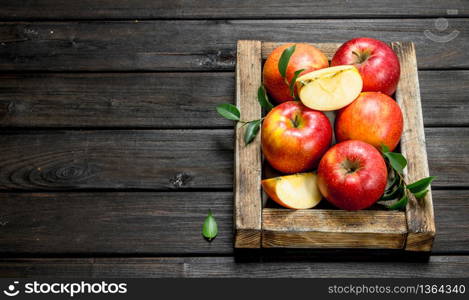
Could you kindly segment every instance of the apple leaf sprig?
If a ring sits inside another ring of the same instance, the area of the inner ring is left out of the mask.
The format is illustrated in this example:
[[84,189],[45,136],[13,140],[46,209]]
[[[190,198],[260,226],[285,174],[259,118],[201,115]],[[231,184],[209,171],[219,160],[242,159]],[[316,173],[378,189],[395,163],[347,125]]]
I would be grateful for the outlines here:
[[[224,103],[217,106],[216,109],[219,114],[227,119],[231,120],[236,121],[243,124],[242,127],[246,126],[244,133],[244,141],[246,145],[247,145],[253,141],[257,135],[260,129],[260,127],[264,118],[249,121],[245,121],[241,120],[240,112],[238,108],[234,105],[228,103]],[[261,107],[265,109],[266,111],[270,111],[274,106],[269,100],[267,94],[263,85],[261,85],[258,90],[258,95],[257,99]]]
[[216,221],[212,214],[211,210],[209,210],[208,214],[204,221],[202,228],[202,235],[209,241],[211,241],[217,236],[218,232],[218,226]]
[[413,194],[418,199],[423,198],[428,192],[428,188],[432,182],[436,177],[432,176],[424,178],[410,184],[406,184],[403,174],[403,171],[407,165],[407,160],[401,153],[390,152],[387,146],[381,145],[381,152],[388,166],[388,181],[385,192],[378,203],[390,210],[401,210],[405,208],[409,200],[410,195]]
[[[258,134],[261,125],[264,118],[250,121],[245,121],[241,120],[241,115],[239,109],[234,105],[228,103],[224,103],[217,106],[216,109],[219,114],[225,118],[230,120],[242,123],[242,127],[246,126],[244,137],[244,141],[246,145],[252,142]],[[279,72],[289,86],[291,96],[294,96],[294,89],[296,80],[300,73],[306,69],[301,69],[294,72],[294,76],[289,84],[286,78],[286,71],[291,57],[295,51],[297,45],[292,45],[283,51],[278,63],[278,68]],[[258,88],[257,99],[260,106],[268,112],[275,106],[269,101],[269,99],[263,84]]]

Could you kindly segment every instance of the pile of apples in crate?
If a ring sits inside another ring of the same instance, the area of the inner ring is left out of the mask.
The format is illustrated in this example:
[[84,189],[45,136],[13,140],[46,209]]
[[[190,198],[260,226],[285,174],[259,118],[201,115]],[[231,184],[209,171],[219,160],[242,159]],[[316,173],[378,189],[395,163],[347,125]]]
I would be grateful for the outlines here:
[[[216,110],[224,117],[245,123],[245,142],[249,145],[261,127],[261,143],[264,157],[273,168],[286,175],[262,180],[263,189],[273,200],[282,206],[293,209],[312,209],[324,198],[339,209],[356,210],[368,208],[378,201],[389,209],[404,209],[411,193],[418,198],[424,197],[433,178],[429,177],[410,184],[405,183],[402,173],[407,163],[404,157],[399,153],[392,152],[398,145],[403,129],[403,116],[400,108],[392,96],[396,90],[400,75],[400,67],[398,58],[392,49],[384,42],[369,38],[357,38],[344,43],[335,53],[330,64],[325,54],[312,45],[303,43],[281,45],[268,56],[263,68],[263,83],[258,92],[258,101],[269,113],[261,120],[241,121],[239,111],[234,105],[222,104]],[[325,112],[335,111],[335,120],[333,128]],[[334,132],[336,144],[332,146]],[[277,105],[271,104],[268,95]]]

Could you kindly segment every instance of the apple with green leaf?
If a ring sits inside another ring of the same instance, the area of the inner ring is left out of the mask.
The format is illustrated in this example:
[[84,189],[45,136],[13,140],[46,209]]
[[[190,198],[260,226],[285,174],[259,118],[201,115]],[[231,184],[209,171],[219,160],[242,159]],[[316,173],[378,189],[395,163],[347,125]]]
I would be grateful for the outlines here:
[[325,54],[312,45],[304,43],[299,43],[295,44],[289,43],[280,46],[273,50],[266,60],[263,70],[263,82],[268,93],[278,104],[287,101],[294,100],[294,82],[296,77],[316,70],[328,67],[329,63]]
[[354,140],[360,140],[368,143],[379,149],[382,145],[387,146],[391,152],[397,147],[403,131],[403,116],[400,108],[396,101],[385,94],[377,92],[363,92],[349,105],[340,110],[336,115],[335,124],[335,136],[337,141]]

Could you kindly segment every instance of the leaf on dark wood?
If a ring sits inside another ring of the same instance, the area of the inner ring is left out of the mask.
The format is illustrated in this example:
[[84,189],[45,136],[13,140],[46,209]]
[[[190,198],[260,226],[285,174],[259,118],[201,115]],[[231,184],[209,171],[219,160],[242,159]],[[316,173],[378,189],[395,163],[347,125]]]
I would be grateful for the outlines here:
[[208,215],[205,219],[204,224],[203,222],[202,234],[204,237],[210,241],[216,237],[218,233],[218,227],[215,219],[212,214],[211,210],[209,210]]

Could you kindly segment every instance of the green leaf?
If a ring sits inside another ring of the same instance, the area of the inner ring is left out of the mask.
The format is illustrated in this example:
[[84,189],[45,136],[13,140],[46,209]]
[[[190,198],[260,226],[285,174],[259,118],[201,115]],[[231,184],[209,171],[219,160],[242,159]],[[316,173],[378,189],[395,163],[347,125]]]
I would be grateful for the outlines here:
[[381,151],[383,154],[389,152],[390,152],[389,147],[383,144],[381,144]]
[[272,103],[269,100],[265,89],[263,85],[261,85],[258,90],[258,101],[261,107],[269,111],[274,107]]
[[413,193],[414,195],[417,199],[421,199],[425,197],[425,196],[428,192],[428,189],[426,189],[424,190],[419,192]]
[[218,233],[218,227],[215,219],[213,216],[211,211],[209,209],[208,215],[205,219],[202,230],[202,235],[210,241],[216,237]]
[[289,63],[290,58],[294,52],[296,48],[296,45],[292,45],[284,50],[282,54],[278,63],[278,69],[282,77],[286,78],[286,70]]
[[261,119],[257,120],[251,121],[248,123],[246,130],[245,128],[244,140],[246,145],[252,142],[255,138],[259,131],[261,123]]
[[431,183],[435,178],[434,176],[430,176],[419,180],[411,184],[407,185],[407,188],[414,194],[421,192],[427,189]]
[[408,202],[408,196],[406,195],[404,195],[401,199],[394,204],[388,207],[389,210],[395,210],[404,209],[406,206]]
[[403,155],[399,153],[391,152],[386,152],[382,154],[388,159],[388,160],[390,164],[395,171],[399,173],[402,173],[407,164],[407,161]]
[[405,194],[397,201],[384,201],[379,203],[387,207],[388,210],[397,210],[405,208],[408,202],[408,198],[406,194]]
[[295,83],[300,73],[304,71],[306,69],[301,69],[296,71],[295,70],[294,75],[290,83],[289,87],[291,96],[294,96],[294,91]]
[[216,107],[217,112],[222,116],[227,119],[235,121],[239,121],[240,119],[240,113],[237,107],[233,105],[228,103],[223,103],[225,104],[221,104]]

